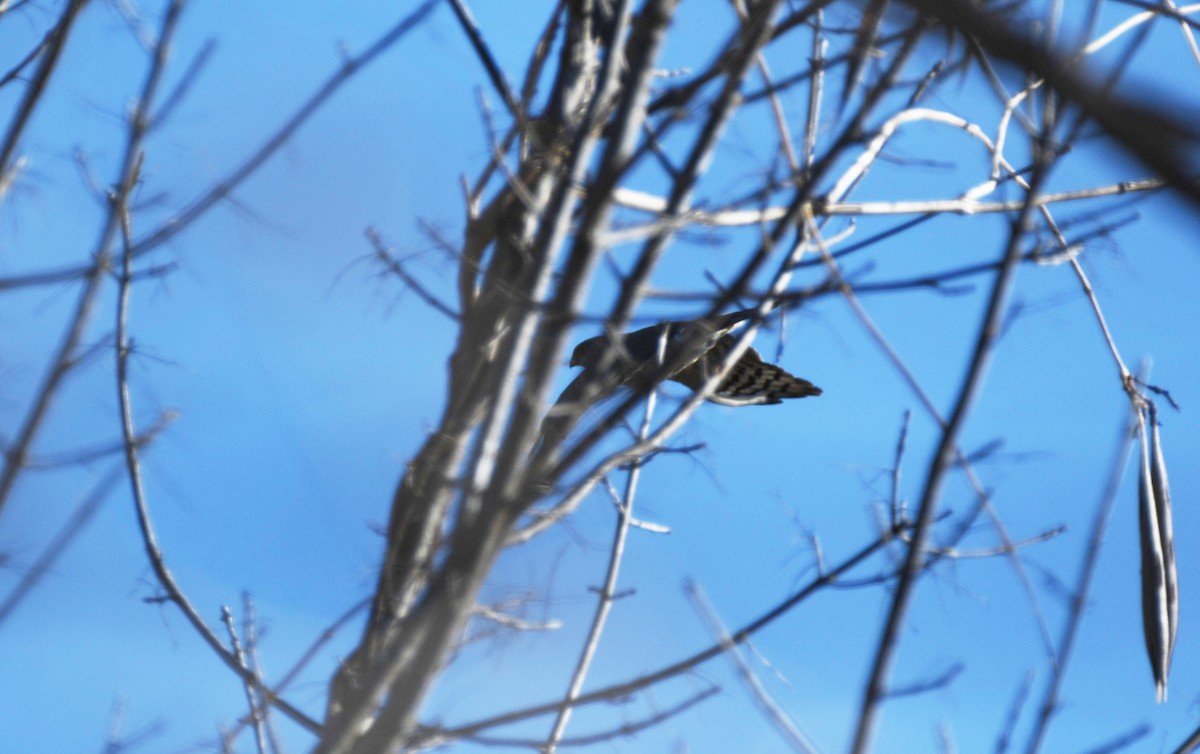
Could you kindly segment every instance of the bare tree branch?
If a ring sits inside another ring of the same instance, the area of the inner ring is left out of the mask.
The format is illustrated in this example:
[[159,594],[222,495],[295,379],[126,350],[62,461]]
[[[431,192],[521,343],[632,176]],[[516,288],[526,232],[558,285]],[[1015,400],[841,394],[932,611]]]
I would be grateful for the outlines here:
[[[760,630],[773,622],[822,588],[836,584],[846,574],[870,558],[892,541],[899,529],[884,532],[881,536],[847,558],[834,568],[823,573],[786,599],[720,642],[676,662],[627,682],[616,684],[578,696],[573,702],[574,707],[623,697],[666,680],[678,677],[744,642]],[[551,702],[507,713],[442,731],[442,735],[453,737],[469,736],[483,730],[555,712],[563,706],[563,702]]]
[[[1028,204],[1012,223],[1010,235],[978,333],[975,348],[954,408],[942,433],[938,448],[927,472],[912,538],[892,601],[887,621],[881,633],[869,680],[866,686],[852,750],[856,754],[862,754],[870,748],[882,701],[887,694],[887,679],[917,579],[924,567],[924,548],[932,525],[946,472],[954,462],[957,438],[976,395],[997,335],[1015,269],[1020,257],[1020,240],[1033,207]],[[1030,182],[1036,190],[1045,169],[1038,169]]]

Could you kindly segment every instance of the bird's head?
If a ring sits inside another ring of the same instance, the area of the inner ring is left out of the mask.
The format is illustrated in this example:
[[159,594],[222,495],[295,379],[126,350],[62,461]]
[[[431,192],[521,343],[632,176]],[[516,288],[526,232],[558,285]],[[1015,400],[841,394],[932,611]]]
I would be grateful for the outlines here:
[[603,336],[598,336],[584,340],[576,345],[571,356],[569,363],[570,367],[586,366],[594,361],[598,354],[598,348],[602,348],[603,344]]
[[604,359],[614,363],[628,361],[627,345],[623,337],[614,338],[606,333],[585,340],[576,345],[571,356],[569,364],[572,368],[581,366],[587,369],[596,369]]

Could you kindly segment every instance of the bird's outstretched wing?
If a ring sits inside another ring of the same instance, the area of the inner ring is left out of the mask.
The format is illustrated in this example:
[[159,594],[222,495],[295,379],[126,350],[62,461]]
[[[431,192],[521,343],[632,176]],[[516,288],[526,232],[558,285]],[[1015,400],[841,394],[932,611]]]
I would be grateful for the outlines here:
[[[784,399],[821,395],[822,390],[807,380],[795,376],[778,366],[764,362],[755,349],[748,348],[709,397],[711,401],[724,405],[736,406],[780,403]],[[710,377],[716,373],[726,355],[735,343],[735,336],[725,334],[706,352],[694,362],[669,378],[698,391]]]
[[[586,372],[596,370],[604,364],[603,372],[617,374],[617,382],[628,382],[640,371],[648,370],[661,363],[667,363],[677,360],[681,363],[680,370],[685,369],[702,356],[737,325],[757,314],[756,309],[745,309],[735,312],[691,321],[668,321],[617,336],[601,335],[587,339],[576,345],[570,360],[571,367],[582,366]],[[660,362],[660,345],[665,349]]]

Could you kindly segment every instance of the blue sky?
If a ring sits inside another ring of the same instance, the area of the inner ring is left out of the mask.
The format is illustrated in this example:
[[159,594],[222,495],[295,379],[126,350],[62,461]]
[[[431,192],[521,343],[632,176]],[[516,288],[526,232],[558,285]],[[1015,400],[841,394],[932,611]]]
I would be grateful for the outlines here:
[[[278,677],[320,632],[373,585],[387,503],[404,463],[438,419],[453,326],[371,265],[363,230],[376,226],[435,290],[452,292],[452,268],[417,227],[421,219],[456,239],[464,217],[458,176],[476,174],[490,153],[475,92],[495,100],[450,14],[444,9],[348,86],[224,206],[156,254],[178,270],[135,289],[131,326],[140,351],[131,386],[142,426],[170,408],[180,417],[145,456],[150,501],[169,566],[208,620],[249,590],[264,628],[260,650],[270,678]],[[592,687],[636,675],[704,646],[711,639],[682,592],[685,579],[699,584],[730,627],[753,618],[814,575],[809,533],[819,536],[826,562],[835,563],[871,538],[904,411],[914,410],[901,490],[915,504],[935,436],[933,424],[839,299],[828,297],[790,316],[782,364],[826,389],[821,398],[739,410],[705,405],[678,440],[707,443],[694,457],[664,456],[646,469],[637,515],[671,528],[670,535],[632,532],[622,585],[635,595],[618,602],[591,680]],[[1154,727],[1138,751],[1171,750],[1197,723],[1200,653],[1190,628],[1190,585],[1200,582],[1195,540],[1200,426],[1194,409],[1198,369],[1195,222],[1175,200],[1159,196],[1137,204],[1143,220],[1089,245],[1084,260],[1126,361],[1153,358],[1152,382],[1170,389],[1184,410],[1161,412],[1174,496],[1184,608],[1168,704],[1156,706],[1140,633],[1134,478],[1125,477],[1048,751],[1085,750],[1145,722]],[[244,711],[241,690],[174,610],[142,602],[155,593],[123,484],[35,593],[0,629],[1,737],[16,751],[85,751],[99,748],[118,702],[127,733],[162,724],[148,751],[195,751]],[[1020,269],[1011,321],[961,444],[969,451],[1003,438],[1005,446],[979,469],[1015,539],[1065,524],[1066,534],[1024,552],[1054,637],[1065,613],[1056,579],[1073,582],[1128,406],[1104,345],[1068,266]],[[391,3],[293,4],[286,14],[250,3],[198,2],[184,16],[174,74],[210,36],[218,42],[212,63],[166,129],[149,140],[144,192],[175,208],[240,161],[339,63],[339,46],[358,52],[402,13]],[[1017,687],[1030,671],[1039,694],[1046,675],[1027,601],[1007,564],[993,559],[948,563],[923,579],[894,671],[897,684],[916,683],[963,662],[964,673],[949,687],[886,705],[877,752],[936,751],[943,723],[963,752],[990,749]],[[145,60],[111,7],[92,3],[25,147],[30,167],[0,210],[0,277],[84,260],[101,211],[83,187],[71,155],[78,149],[105,181],[120,158],[120,115],[141,80]],[[612,506],[598,493],[562,529],[502,557],[486,594],[534,593],[528,617],[561,620],[564,629],[468,648],[428,701],[428,716],[449,724],[561,695],[589,618],[613,526]],[[875,588],[826,591],[762,633],[755,641],[766,685],[825,752],[844,750],[887,596]],[[924,293],[863,297],[870,313],[944,412],[959,384],[985,291],[954,297]],[[708,680],[725,687],[717,699],[613,750],[778,751],[783,747],[721,661],[651,694],[651,705],[668,706]],[[10,437],[76,294],[53,286],[0,297],[0,430]],[[8,591],[111,461],[66,471],[26,473],[0,523],[0,595]],[[955,196],[978,174],[983,152],[961,133],[918,125],[895,143],[897,155],[957,162],[958,169],[880,163],[854,195],[858,201]],[[997,257],[1004,219],[943,217],[879,246],[868,279],[886,279]],[[44,455],[116,438],[111,354],[71,379],[34,450]],[[514,81],[549,3],[479,3],[477,19]],[[744,190],[769,147],[752,119],[734,126],[703,186],[713,200]],[[714,248],[683,245],[655,280],[664,287],[702,284],[702,270],[731,270],[751,233]],[[1141,169],[1094,144],[1053,176],[1052,188],[1078,188],[1143,176]],[[358,627],[343,632],[293,690],[291,698],[317,715],[335,658],[352,648]],[[723,17],[691,16],[687,5],[664,63],[680,66]],[[1141,76],[1188,61],[1179,31],[1161,24]],[[645,703],[580,712],[569,732],[578,734],[647,713]],[[0,20],[0,50],[27,44],[42,10]],[[926,104],[987,114],[996,109],[951,83]],[[962,512],[973,498],[958,479],[947,486],[943,506]],[[90,340],[110,332],[115,301],[104,297]],[[603,312],[612,285],[601,280],[588,311]],[[980,525],[965,544],[993,546],[994,534]],[[544,736],[549,723],[540,721],[504,733]],[[777,337],[768,327],[755,345],[773,356]],[[291,751],[307,748],[307,738],[284,725]],[[897,221],[861,221],[858,238]],[[0,89],[0,111],[10,111],[14,89]],[[147,226],[166,209],[150,207],[142,216]]]

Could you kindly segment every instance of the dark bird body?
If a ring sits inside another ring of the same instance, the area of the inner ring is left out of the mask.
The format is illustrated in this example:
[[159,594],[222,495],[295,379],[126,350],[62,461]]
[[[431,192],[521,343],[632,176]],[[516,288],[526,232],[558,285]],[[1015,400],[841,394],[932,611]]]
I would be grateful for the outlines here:
[[[570,365],[583,367],[584,371],[575,381],[593,378],[598,369],[604,374],[601,382],[625,384],[652,372],[662,364],[680,364],[667,378],[697,391],[715,374],[737,339],[729,332],[737,325],[754,314],[753,309],[722,316],[714,321],[665,322],[625,334],[613,340],[605,334],[579,342],[572,355]],[[809,381],[795,376],[778,366],[764,362],[759,353],[748,347],[707,399],[716,403],[733,406],[780,403],[785,399],[820,395],[822,390]]]
[[[717,371],[737,340],[730,333],[734,327],[757,314],[756,310],[744,310],[703,320],[665,322],[618,336],[604,334],[580,342],[573,351],[569,365],[584,369],[564,390],[545,417],[534,454],[547,447],[554,448],[563,441],[574,423],[588,406],[623,385],[646,391],[665,364],[673,371],[666,377],[698,392]],[[775,365],[766,363],[754,348],[747,348],[707,399],[718,404],[733,406],[780,403],[785,399],[821,395],[821,389]]]

